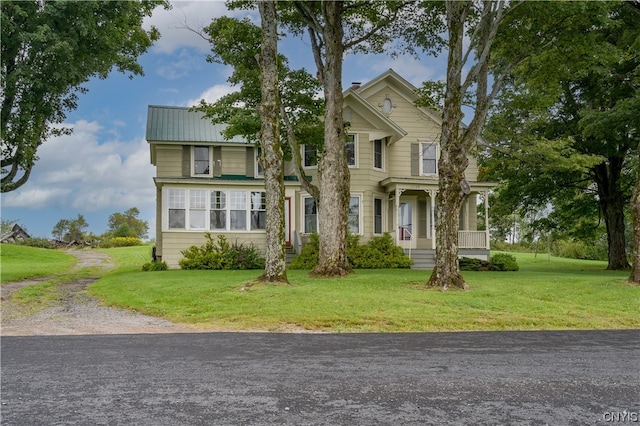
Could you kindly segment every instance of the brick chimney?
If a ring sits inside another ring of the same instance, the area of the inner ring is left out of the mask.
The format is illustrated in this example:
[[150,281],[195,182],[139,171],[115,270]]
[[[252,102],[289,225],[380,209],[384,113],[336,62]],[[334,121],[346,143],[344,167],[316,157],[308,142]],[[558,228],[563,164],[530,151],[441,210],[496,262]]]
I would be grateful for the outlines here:
[[352,82],[351,90],[352,88],[352,90],[356,90],[360,88],[361,84],[361,82]]

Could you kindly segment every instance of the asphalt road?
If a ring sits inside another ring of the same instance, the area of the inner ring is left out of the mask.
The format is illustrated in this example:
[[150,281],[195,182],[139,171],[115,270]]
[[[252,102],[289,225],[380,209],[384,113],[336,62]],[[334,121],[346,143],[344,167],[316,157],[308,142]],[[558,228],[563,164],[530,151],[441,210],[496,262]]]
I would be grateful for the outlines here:
[[504,332],[393,334],[315,334],[212,333],[200,334],[5,337],[1,338],[2,425],[426,425],[437,424],[546,425],[631,424],[640,422],[640,330],[620,331]]

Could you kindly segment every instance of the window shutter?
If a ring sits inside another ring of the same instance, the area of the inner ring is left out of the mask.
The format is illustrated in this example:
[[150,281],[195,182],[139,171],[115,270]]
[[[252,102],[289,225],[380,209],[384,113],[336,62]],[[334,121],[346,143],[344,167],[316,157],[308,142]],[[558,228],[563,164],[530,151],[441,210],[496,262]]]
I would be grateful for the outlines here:
[[427,203],[426,199],[424,200],[418,200],[418,217],[419,221],[418,226],[418,238],[427,238]]
[[187,177],[191,176],[191,147],[188,145],[183,145],[182,148],[182,175],[183,177]]
[[214,146],[213,148],[212,146],[213,159],[213,163],[212,168],[214,177],[220,177],[222,174],[222,151],[221,146]]
[[255,162],[254,147],[247,147],[246,152],[246,176],[249,177],[255,177]]
[[420,175],[419,164],[420,159],[419,150],[419,144],[417,143],[412,143],[411,146],[411,175],[414,176],[418,176]]

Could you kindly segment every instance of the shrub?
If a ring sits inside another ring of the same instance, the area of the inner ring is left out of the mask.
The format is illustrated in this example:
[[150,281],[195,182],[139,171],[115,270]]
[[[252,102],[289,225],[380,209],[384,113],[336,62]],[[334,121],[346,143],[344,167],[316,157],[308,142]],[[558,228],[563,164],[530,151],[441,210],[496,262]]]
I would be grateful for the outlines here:
[[309,242],[302,247],[301,253],[293,258],[289,266],[290,269],[298,269],[309,270],[314,268],[318,264],[319,246],[319,238],[317,233],[313,233],[309,235]]
[[103,248],[125,247],[134,246],[138,246],[143,244],[139,238],[135,237],[113,237],[111,238],[107,238],[101,241],[99,245]]
[[489,261],[473,258],[463,257],[459,258],[459,266],[461,271],[518,271],[519,267],[514,256],[506,253],[499,253],[492,256]]
[[459,260],[459,266],[461,271],[484,271],[489,270],[489,262],[479,259],[475,258],[461,257]]
[[567,240],[560,240],[555,243],[553,249],[553,254],[560,257],[576,259],[595,260],[608,260],[608,249],[605,241],[603,244],[596,241],[591,243],[578,240],[573,241]]
[[209,232],[205,233],[206,243],[199,247],[193,245],[187,249],[182,251],[184,258],[179,261],[179,265],[183,269],[227,270],[242,269],[240,270],[253,269],[263,269],[265,262],[258,249],[254,246],[235,243],[230,245],[224,235],[218,235],[216,244]]
[[[347,259],[352,268],[357,269],[362,269],[409,268],[413,261],[407,256],[401,248],[395,245],[391,236],[387,233],[380,237],[375,237],[364,246],[359,243],[359,235],[349,235],[347,239]],[[318,234],[310,234],[310,242],[303,247],[300,254],[294,258],[289,266],[290,269],[313,269],[318,263],[319,241]]]
[[156,262],[150,262],[143,264],[142,269],[142,271],[164,271],[168,270],[168,265],[163,261],[157,262],[159,261],[154,261]]
[[505,253],[498,253],[491,256],[489,264],[489,270],[498,271],[518,271],[519,267],[517,263],[516,258],[512,255]]
[[22,245],[39,248],[50,249],[55,249],[54,244],[50,240],[43,238],[29,238],[22,240],[18,241],[17,244]]

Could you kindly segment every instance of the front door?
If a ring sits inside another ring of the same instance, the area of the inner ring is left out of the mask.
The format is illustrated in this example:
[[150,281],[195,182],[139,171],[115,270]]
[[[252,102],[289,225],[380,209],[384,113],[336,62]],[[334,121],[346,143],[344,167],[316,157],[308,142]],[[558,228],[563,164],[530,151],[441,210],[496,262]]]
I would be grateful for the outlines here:
[[415,208],[415,200],[402,197],[398,209],[398,237],[399,245],[403,248],[416,248],[417,237],[416,232],[417,230],[415,226],[416,213]]

